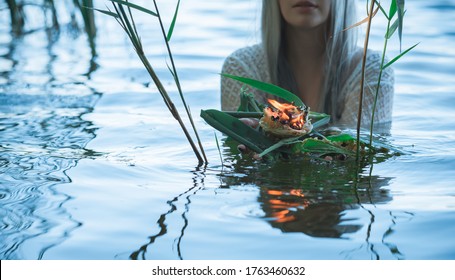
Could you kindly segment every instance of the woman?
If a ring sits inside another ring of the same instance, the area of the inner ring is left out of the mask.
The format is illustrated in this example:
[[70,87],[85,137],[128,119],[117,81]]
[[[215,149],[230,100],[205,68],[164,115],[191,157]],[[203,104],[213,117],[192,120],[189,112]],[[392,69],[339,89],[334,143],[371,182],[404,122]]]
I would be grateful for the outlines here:
[[[355,24],[356,0],[263,0],[262,19],[262,43],[237,50],[225,60],[222,72],[251,78],[278,85],[298,95],[311,110],[330,114],[334,122],[352,127],[356,124],[360,89],[361,67],[363,49],[357,46],[355,27],[344,32],[344,29]],[[368,51],[366,66],[362,124],[369,124],[376,90],[381,58],[378,53]],[[383,72],[375,116],[375,123],[391,123],[394,76],[390,67]],[[242,84],[236,81],[222,77],[221,85],[223,110],[236,110],[239,103],[239,95]],[[258,100],[266,104],[267,95],[256,90],[252,90]]]

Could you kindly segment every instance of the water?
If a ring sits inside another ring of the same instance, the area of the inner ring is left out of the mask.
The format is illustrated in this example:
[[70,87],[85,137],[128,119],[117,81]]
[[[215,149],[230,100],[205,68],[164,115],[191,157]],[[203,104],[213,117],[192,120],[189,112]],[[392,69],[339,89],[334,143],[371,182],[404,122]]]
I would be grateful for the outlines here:
[[[219,108],[219,73],[224,58],[237,48],[256,42],[259,1],[182,1],[179,18],[171,44],[182,83],[210,162],[207,167],[197,167],[197,162],[183,135],[170,115],[128,42],[114,21],[98,14],[97,58],[92,62],[89,47],[83,34],[76,34],[64,25],[58,38],[49,37],[42,29],[11,41],[6,13],[2,11],[0,34],[0,255],[1,259],[453,259],[455,255],[455,172],[454,80],[455,66],[455,1],[409,1],[405,22],[403,49],[420,42],[419,46],[395,66],[396,90],[392,131],[388,141],[406,151],[406,155],[390,158],[374,165],[372,177],[368,176],[370,165],[358,170],[350,163],[281,162],[268,165],[241,158],[229,143],[222,145],[223,167],[220,162],[212,129],[197,116],[200,109]],[[137,19],[146,49],[159,74],[171,85],[171,78],[162,57],[164,50],[155,22],[139,14]],[[382,26],[376,25],[371,43],[373,48],[381,49]],[[174,3],[163,4],[162,13],[171,15]],[[393,41],[389,57],[395,56],[400,46]],[[177,100],[174,88],[170,94]]]

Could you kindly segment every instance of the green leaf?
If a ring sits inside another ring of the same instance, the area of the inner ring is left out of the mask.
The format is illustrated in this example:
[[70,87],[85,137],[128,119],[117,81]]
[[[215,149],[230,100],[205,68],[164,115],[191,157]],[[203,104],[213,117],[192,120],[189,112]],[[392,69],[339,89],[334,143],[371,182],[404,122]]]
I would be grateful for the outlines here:
[[389,11],[389,15],[388,16],[389,20],[391,20],[395,14],[397,10],[397,5],[396,0],[392,0],[391,3]]
[[391,26],[390,26],[385,35],[386,40],[387,39],[390,39],[393,35],[397,29],[399,21],[397,18]]
[[420,43],[418,43],[416,44],[405,51],[401,53],[385,65],[384,65],[382,69],[384,70],[385,69],[391,65],[407,53],[417,46]]
[[86,8],[95,10],[102,13],[112,17],[117,18],[119,17],[118,14],[115,13],[110,11],[102,10],[94,8],[88,7],[86,7]]
[[382,6],[378,0],[375,0],[375,2],[378,6],[378,7],[386,18],[389,20],[390,20],[388,15],[385,10],[384,10]]
[[126,1],[120,0],[110,0],[108,1],[119,3],[117,4],[122,4],[135,9],[151,15],[156,17],[158,16],[157,13],[154,12],[150,10],[136,4],[131,3]]
[[396,0],[396,4],[398,15],[398,19],[399,21],[398,26],[398,30],[400,45],[400,51],[401,53],[402,39],[403,21],[404,14],[404,10],[405,0]]
[[[389,28],[385,36],[386,39],[390,39],[393,35],[397,29],[399,23],[399,19],[397,18],[394,22]],[[406,13],[406,11],[403,12]]]
[[333,142],[343,142],[352,141],[356,141],[356,138],[348,134],[342,133],[344,134],[334,135],[326,137],[329,140]]
[[248,78],[222,73],[221,74],[222,76],[233,79],[239,81],[256,88],[281,98],[289,102],[293,102],[297,106],[303,107],[305,105],[298,96],[278,86],[271,84]]
[[178,12],[180,3],[180,0],[178,0],[175,12],[173,18],[173,19],[169,28],[166,39],[169,42],[171,39],[175,24],[177,17]]
[[220,111],[216,110],[201,110],[201,116],[209,125],[237,141],[243,144],[252,150],[258,153],[262,153],[264,149],[273,145],[274,143],[268,138],[266,136],[247,125],[238,119]]

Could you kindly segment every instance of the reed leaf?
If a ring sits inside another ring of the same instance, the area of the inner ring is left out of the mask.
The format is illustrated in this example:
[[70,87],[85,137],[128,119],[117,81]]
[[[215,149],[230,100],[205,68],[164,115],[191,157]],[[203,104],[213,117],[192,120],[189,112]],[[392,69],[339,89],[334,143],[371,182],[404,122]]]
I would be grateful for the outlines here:
[[390,66],[403,56],[410,51],[416,47],[419,43],[418,43],[413,46],[409,48],[405,51],[401,53],[394,58],[385,65],[384,65],[382,69],[384,70],[385,69]]
[[201,116],[209,125],[240,143],[244,144],[250,149],[257,153],[261,153],[267,148],[275,144],[268,138],[266,136],[247,125],[238,119],[230,115],[220,111],[211,109],[213,110],[201,110]]
[[[379,6],[372,12],[372,16],[368,15],[367,17],[360,21],[342,30],[342,31],[346,31],[353,28],[361,25],[368,22],[371,19],[369,18],[374,18],[379,10],[381,6]],[[376,0],[375,2],[377,3]]]
[[391,3],[388,16],[388,19],[391,20],[395,14],[397,10],[397,5],[396,0],[392,0]]
[[400,46],[400,51],[401,53],[402,43],[402,38],[403,22],[404,12],[405,0],[396,0],[396,4],[398,16],[399,23],[398,24],[398,30]]
[[376,5],[378,5],[378,7],[386,18],[389,20],[389,18],[390,20],[389,15],[384,9],[378,0],[375,0]]
[[281,98],[289,102],[293,102],[297,106],[304,107],[305,105],[299,97],[292,93],[278,86],[268,83],[263,82],[249,78],[243,77],[222,73],[221,75],[225,77],[233,79],[246,84],[263,91],[273,95]]
[[98,9],[96,8],[86,7],[84,7],[88,9],[92,9],[99,12],[104,14],[115,18],[119,18],[119,15],[116,13],[110,11]]
[[150,10],[136,4],[131,3],[131,2],[120,0],[109,0],[109,1],[124,5],[137,10],[151,15],[156,17],[158,16],[157,13],[154,12]]
[[173,19],[169,28],[166,38],[167,41],[169,42],[171,39],[173,32],[177,17],[180,3],[180,0],[178,0],[175,11],[173,18]]
[[[396,31],[399,25],[399,18],[397,18],[392,25],[391,25],[386,33],[385,37],[386,39],[390,39]],[[405,15],[406,11],[406,9],[404,12]]]
[[390,39],[396,31],[399,23],[399,21],[397,18],[387,31],[385,35],[385,39]]

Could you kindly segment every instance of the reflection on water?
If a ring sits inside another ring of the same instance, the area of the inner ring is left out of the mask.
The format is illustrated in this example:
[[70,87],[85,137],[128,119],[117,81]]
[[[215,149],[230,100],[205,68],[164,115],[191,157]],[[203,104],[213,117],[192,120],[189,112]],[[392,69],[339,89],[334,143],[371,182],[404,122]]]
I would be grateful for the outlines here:
[[[366,245],[369,243],[369,238],[375,218],[375,213],[368,207],[390,202],[392,198],[388,188],[389,183],[393,178],[374,176],[368,176],[369,168],[360,169],[354,161],[339,161],[329,162],[318,160],[303,159],[299,161],[284,161],[275,163],[271,165],[260,165],[256,168],[244,170],[244,166],[252,166],[244,159],[239,159],[225,173],[221,174],[221,179],[226,186],[232,186],[253,184],[259,187],[258,201],[264,214],[263,219],[273,227],[279,229],[284,233],[292,233],[299,232],[312,237],[333,238],[349,238],[353,234],[364,228]],[[370,220],[366,223],[357,217],[350,217],[347,212],[362,209],[368,213]],[[371,251],[372,259],[380,259],[372,246]],[[239,176],[239,174],[247,174],[247,176]],[[385,238],[388,232],[383,232]],[[397,223],[392,219],[391,224]]]
[[[70,183],[72,179],[65,173],[77,165],[78,160],[95,156],[95,152],[84,148],[94,137],[96,129],[91,122],[84,120],[83,116],[91,112],[100,96],[83,83],[84,77],[68,77],[66,74],[77,69],[80,62],[75,58],[66,61],[59,53],[60,49],[55,40],[46,32],[36,32],[26,37],[10,41],[8,39],[0,41],[2,67],[0,81],[1,88],[0,95],[0,182],[0,230],[0,259],[19,259],[23,258],[40,259],[47,250],[63,241],[81,223],[73,219],[63,205],[72,197],[58,191],[58,185]],[[32,59],[30,49],[37,47]],[[37,251],[27,249],[36,247]]]
[[[155,259],[159,258],[160,251],[154,250],[153,245],[157,239],[167,234],[168,233],[168,217],[172,215],[177,215],[181,217],[182,223],[181,228],[177,229],[179,233],[178,236],[174,240],[175,251],[178,259],[183,259],[181,243],[184,237],[185,231],[189,224],[189,221],[187,217],[191,204],[191,197],[195,195],[204,187],[205,170],[203,167],[199,167],[192,173],[194,174],[193,181],[193,186],[169,200],[167,202],[169,209],[166,213],[161,214],[159,218],[156,222],[160,229],[158,233],[149,237],[148,243],[141,246],[138,250],[133,252],[128,258],[135,260],[142,259]],[[170,226],[175,226],[180,224],[174,222]],[[179,206],[179,203],[184,205]]]

